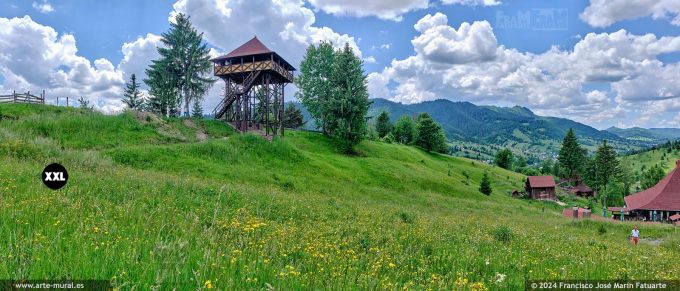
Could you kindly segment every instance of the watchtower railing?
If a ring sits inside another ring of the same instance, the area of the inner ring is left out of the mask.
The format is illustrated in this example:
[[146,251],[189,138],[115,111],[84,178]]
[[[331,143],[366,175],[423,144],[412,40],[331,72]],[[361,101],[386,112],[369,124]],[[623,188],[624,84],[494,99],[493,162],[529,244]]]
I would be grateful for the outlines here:
[[18,93],[14,92],[10,95],[0,95],[0,103],[20,103],[41,104],[45,104],[45,94],[44,90],[40,95],[32,95],[29,90],[27,93]]
[[288,80],[292,82],[293,78],[293,74],[274,61],[268,60],[264,61],[261,61],[244,63],[240,64],[220,65],[214,65],[214,74],[218,76],[225,75],[241,73],[245,73],[253,71],[273,70]]

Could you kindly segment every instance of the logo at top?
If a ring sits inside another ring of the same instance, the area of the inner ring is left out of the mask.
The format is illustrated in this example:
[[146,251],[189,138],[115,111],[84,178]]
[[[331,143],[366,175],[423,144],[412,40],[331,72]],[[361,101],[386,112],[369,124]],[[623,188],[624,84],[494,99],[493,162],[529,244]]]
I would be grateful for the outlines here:
[[68,178],[68,174],[66,169],[61,165],[57,163],[52,163],[45,168],[42,173],[42,179],[44,184],[50,189],[57,190],[61,188],[66,185]]

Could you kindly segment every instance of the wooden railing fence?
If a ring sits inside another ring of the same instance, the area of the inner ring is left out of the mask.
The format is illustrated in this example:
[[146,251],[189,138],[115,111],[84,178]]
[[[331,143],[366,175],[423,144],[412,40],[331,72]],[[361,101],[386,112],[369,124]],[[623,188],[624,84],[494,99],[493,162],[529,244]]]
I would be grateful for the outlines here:
[[45,90],[39,95],[33,95],[29,92],[25,93],[18,93],[14,92],[9,95],[0,95],[0,103],[24,103],[41,104],[45,104]]

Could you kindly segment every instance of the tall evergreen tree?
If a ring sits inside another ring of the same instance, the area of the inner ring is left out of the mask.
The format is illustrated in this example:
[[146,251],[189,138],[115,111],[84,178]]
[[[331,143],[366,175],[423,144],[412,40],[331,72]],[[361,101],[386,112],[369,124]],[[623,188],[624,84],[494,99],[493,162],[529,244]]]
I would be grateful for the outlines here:
[[295,129],[300,127],[304,124],[303,120],[303,116],[301,110],[297,108],[293,105],[292,104],[288,106],[287,106],[284,112],[284,127],[288,128],[292,128]]
[[490,184],[490,179],[487,172],[485,171],[482,177],[482,179],[480,185],[479,191],[484,194],[488,196],[492,193],[491,182]]
[[[164,44],[158,48],[160,59],[168,65],[164,68],[166,72],[172,75],[171,84],[174,88],[175,93],[180,95],[179,101],[176,105],[184,104],[184,115],[188,117],[190,102],[196,99],[202,99],[203,95],[207,92],[215,81],[210,76],[212,72],[212,64],[210,61],[209,49],[203,41],[203,34],[197,32],[186,15],[180,13],[176,15],[169,31],[162,34],[161,42]],[[157,68],[152,65],[151,69]],[[178,107],[176,111],[181,111]]]
[[580,174],[585,161],[585,150],[581,147],[573,130],[570,128],[567,133],[563,140],[562,146],[559,152],[558,163],[559,161],[560,166],[567,178],[573,178]]
[[412,118],[408,115],[404,115],[399,118],[395,124],[394,129],[394,136],[396,141],[403,144],[410,144],[414,142],[416,134],[416,125]]
[[194,99],[194,104],[192,110],[192,117],[202,119],[203,117],[203,110],[202,105],[200,99]]
[[376,125],[375,125],[377,133],[379,138],[382,138],[392,131],[392,123],[391,125],[390,120],[389,113],[386,111],[382,111],[378,116],[376,120]]
[[334,50],[332,44],[328,42],[321,42],[318,46],[310,45],[307,49],[306,53],[300,65],[300,71],[298,75],[295,79],[295,83],[299,90],[295,95],[307,109],[314,120],[317,127],[322,129],[323,133],[327,135],[330,134],[329,129],[330,120],[329,111],[329,100],[333,94],[333,86],[331,82],[334,65],[334,59],[337,54]]
[[141,93],[139,89],[139,83],[137,82],[136,75],[132,74],[129,82],[125,85],[126,87],[124,93],[124,99],[122,100],[128,107],[133,110],[138,110],[142,109],[144,101]]
[[367,130],[366,121],[366,115],[371,102],[368,99],[367,85],[366,76],[363,71],[361,59],[356,56],[347,42],[343,49],[337,52],[333,62],[333,68],[330,80],[330,85],[332,86],[331,97],[324,106],[325,116],[328,122],[327,126],[330,133],[342,144],[342,149],[346,152],[353,152],[353,147],[361,141],[365,135]]
[[505,148],[497,152],[494,158],[494,164],[504,169],[506,169],[511,170],[513,158],[513,154],[512,153],[509,149]]
[[149,91],[150,97],[146,107],[150,111],[167,117],[174,116],[178,113],[177,109],[179,102],[177,91],[175,77],[170,71],[170,65],[168,61],[163,59],[153,60],[149,68],[146,69],[146,73],[147,77],[144,81],[150,89]]
[[421,113],[417,119],[415,144],[429,152],[433,151],[445,153],[446,149],[446,138],[442,128],[432,119],[428,113]]
[[588,176],[587,181],[589,181],[591,186],[594,186],[596,191],[600,192],[604,195],[601,195],[602,203],[605,207],[608,206],[607,199],[608,193],[606,187],[612,183],[617,182],[620,178],[621,173],[620,164],[617,158],[617,155],[613,148],[605,140],[602,145],[598,147],[593,158],[588,163],[586,172]]

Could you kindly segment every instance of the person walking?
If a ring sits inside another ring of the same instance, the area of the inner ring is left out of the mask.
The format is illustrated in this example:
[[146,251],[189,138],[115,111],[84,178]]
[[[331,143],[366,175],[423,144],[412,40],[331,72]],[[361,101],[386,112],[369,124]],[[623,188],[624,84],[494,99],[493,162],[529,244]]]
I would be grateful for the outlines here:
[[632,241],[633,245],[637,245],[638,243],[639,235],[639,231],[637,227],[635,225],[633,229],[631,234],[632,238]]

